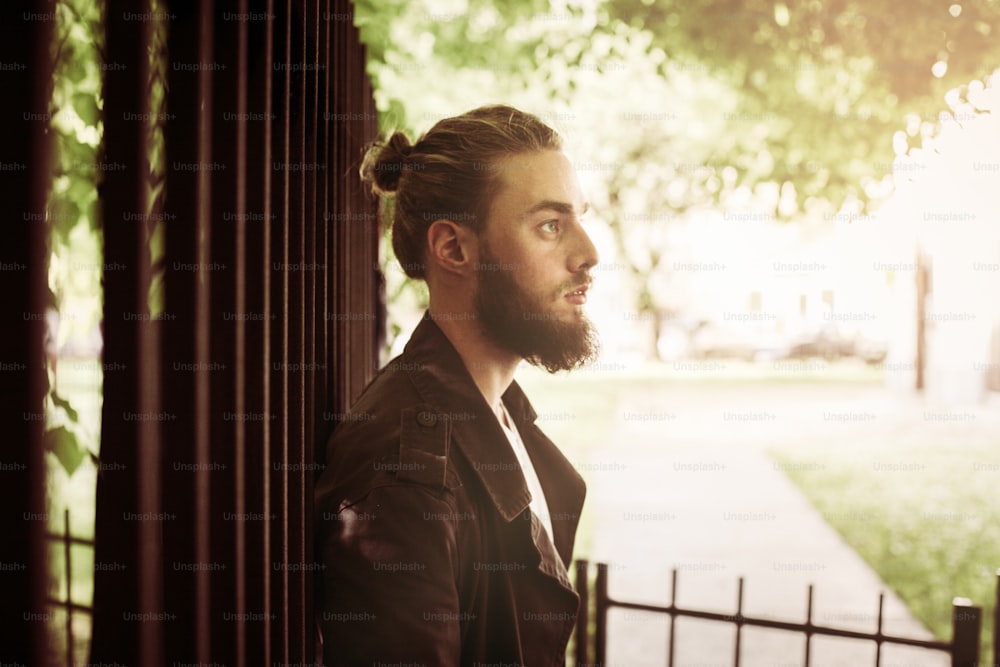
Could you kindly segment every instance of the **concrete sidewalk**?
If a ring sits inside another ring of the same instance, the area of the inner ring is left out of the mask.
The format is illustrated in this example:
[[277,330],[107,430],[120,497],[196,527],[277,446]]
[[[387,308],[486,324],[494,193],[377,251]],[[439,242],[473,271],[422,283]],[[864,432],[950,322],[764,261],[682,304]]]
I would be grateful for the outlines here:
[[[781,398],[782,419],[765,418],[778,400],[776,396],[721,396],[715,405],[706,405],[703,398],[654,396],[647,392],[626,397],[610,444],[592,455],[588,507],[595,525],[589,559],[610,564],[610,593],[618,599],[664,604],[670,601],[670,568],[678,568],[677,605],[726,613],[736,613],[738,577],[744,577],[743,614],[794,622],[805,622],[808,584],[814,584],[812,620],[818,624],[874,633],[880,592],[884,592],[883,633],[926,639],[933,638],[863,560],[831,528],[766,453],[763,446],[780,438],[804,438],[817,431],[813,399],[793,393]],[[616,610],[609,616],[608,665],[636,667],[667,665],[668,616]],[[675,653],[676,667],[722,667],[734,664],[735,625],[679,618]],[[783,667],[803,664],[805,635],[777,630],[743,628],[741,665],[745,667]],[[874,642],[820,637],[812,639],[812,667],[861,667],[875,664]],[[881,661],[882,667],[945,667],[951,663],[946,653],[885,644]],[[882,390],[848,388],[842,396],[824,396],[820,409],[848,409],[885,399]]]

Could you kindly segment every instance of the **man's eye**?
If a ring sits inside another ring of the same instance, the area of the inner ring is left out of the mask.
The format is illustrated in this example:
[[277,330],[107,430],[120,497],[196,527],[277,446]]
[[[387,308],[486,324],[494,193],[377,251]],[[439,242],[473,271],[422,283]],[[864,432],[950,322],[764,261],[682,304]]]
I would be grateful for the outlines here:
[[558,231],[558,221],[553,220],[543,223],[540,227],[543,231],[548,232],[554,233]]

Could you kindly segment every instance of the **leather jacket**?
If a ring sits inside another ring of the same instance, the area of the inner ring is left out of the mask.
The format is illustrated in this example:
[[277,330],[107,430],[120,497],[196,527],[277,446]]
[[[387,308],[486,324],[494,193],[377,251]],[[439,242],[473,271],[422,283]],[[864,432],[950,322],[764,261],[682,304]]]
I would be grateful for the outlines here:
[[402,354],[380,371],[333,433],[327,445],[327,464],[316,484],[317,549],[323,565],[320,616],[326,665],[500,665],[565,666],[565,649],[575,623],[579,599],[567,575],[585,490],[583,478],[534,423],[536,413],[515,381],[502,398],[519,431],[546,496],[553,530],[552,540],[528,505],[531,497],[515,455],[499,423],[453,346],[434,322],[425,316]]

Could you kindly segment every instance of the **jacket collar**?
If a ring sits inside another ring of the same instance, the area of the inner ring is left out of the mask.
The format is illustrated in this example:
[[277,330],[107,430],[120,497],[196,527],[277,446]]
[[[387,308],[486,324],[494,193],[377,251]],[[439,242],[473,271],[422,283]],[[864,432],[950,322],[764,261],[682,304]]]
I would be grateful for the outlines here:
[[[501,516],[508,522],[519,515],[529,504],[531,498],[516,458],[498,421],[454,347],[427,313],[414,331],[404,351],[407,372],[423,400],[439,410],[439,416],[450,421],[455,442],[471,464]],[[503,400],[522,435],[535,420],[536,414],[530,403],[515,381],[503,395]]]

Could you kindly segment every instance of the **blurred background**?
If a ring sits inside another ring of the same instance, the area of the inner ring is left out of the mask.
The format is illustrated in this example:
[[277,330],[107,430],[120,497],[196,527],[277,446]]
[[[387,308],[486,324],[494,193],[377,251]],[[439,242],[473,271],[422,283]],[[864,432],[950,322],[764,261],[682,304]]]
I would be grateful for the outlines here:
[[[1000,469],[1000,3],[923,0],[900,4],[845,0],[523,1],[502,4],[457,0],[450,2],[358,2],[354,18],[366,43],[382,128],[418,136],[438,120],[487,103],[505,102],[535,113],[562,132],[593,210],[587,227],[602,255],[588,307],[604,343],[601,360],[583,371],[552,377],[527,367],[518,375],[540,413],[540,424],[574,461],[591,486],[577,555],[614,563],[612,593],[657,604],[667,601],[669,567],[680,567],[681,589],[691,606],[733,609],[737,576],[746,575],[749,608],[781,618],[802,619],[806,584],[817,584],[818,615],[829,623],[873,632],[878,591],[887,591],[890,626],[907,635],[950,638],[952,597],[965,596],[988,609],[982,635],[985,659],[1000,553],[996,492]],[[610,652],[619,665],[665,664],[666,620],[626,614],[612,618]],[[384,243],[389,329],[385,360],[400,352],[427,303],[424,285],[408,281]],[[731,629],[678,628],[679,664],[730,664]],[[764,635],[749,638],[743,657],[753,664],[784,664],[782,656],[798,655],[802,641]],[[873,646],[818,647],[819,664],[857,665],[872,660]],[[945,656],[887,648],[885,664],[945,664]]]
[[[602,254],[588,308],[603,337],[600,361],[573,374],[549,376],[527,367],[519,376],[540,413],[539,422],[584,474],[591,489],[576,556],[612,561],[623,594],[665,600],[668,568],[679,566],[697,605],[731,609],[737,577],[745,574],[762,613],[800,618],[808,581],[827,591],[830,622],[873,629],[871,610],[881,589],[893,594],[905,631],[949,638],[952,597],[961,595],[986,608],[982,646],[987,650],[1000,549],[998,485],[1000,475],[1000,1],[909,0],[904,4],[878,0],[509,0],[359,0],[350,15],[325,16],[359,26],[383,131],[404,130],[415,139],[438,120],[487,103],[507,103],[537,114],[562,133],[593,209],[586,227]],[[59,0],[52,119],[60,156],[48,206],[52,231],[49,363],[53,386],[46,412],[52,532],[63,532],[64,509],[73,507],[72,533],[92,537],[102,377],[99,278],[102,259],[95,169],[101,139],[101,2]],[[408,280],[383,242],[388,323],[383,362],[400,351],[426,305],[425,286]],[[662,664],[664,626],[635,617],[618,619],[619,635],[639,638],[616,659],[622,664]],[[92,587],[85,575],[74,576],[71,594],[56,562],[53,595],[89,604]],[[713,660],[691,646],[686,660]],[[94,568],[84,554],[73,567]]]

